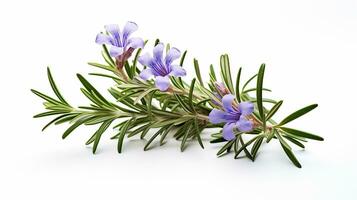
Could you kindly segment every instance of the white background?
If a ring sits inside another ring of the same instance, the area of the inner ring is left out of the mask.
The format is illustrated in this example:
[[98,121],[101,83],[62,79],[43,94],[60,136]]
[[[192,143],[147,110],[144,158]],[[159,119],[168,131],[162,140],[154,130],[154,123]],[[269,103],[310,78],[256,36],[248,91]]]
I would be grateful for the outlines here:
[[[357,2],[352,0],[290,1],[167,1],[64,1],[38,1],[12,0],[0,2],[0,66],[1,116],[0,199],[214,199],[356,199],[356,121]],[[41,127],[50,119],[32,119],[33,115],[43,110],[40,99],[30,93],[30,87],[52,94],[46,76],[46,66],[50,65],[56,81],[65,97],[74,105],[86,104],[87,100],[79,92],[80,85],[74,74],[79,72],[86,76],[109,97],[105,89],[113,84],[108,80],[87,76],[87,73],[97,70],[86,65],[86,61],[100,61],[100,46],[94,43],[95,36],[107,23],[117,23],[123,26],[128,19],[138,23],[140,29],[134,35],[153,40],[158,37],[164,42],[168,42],[182,50],[189,49],[188,59],[184,67],[189,71],[189,78],[193,77],[192,57],[196,57],[200,61],[202,73],[207,74],[209,64],[218,65],[220,53],[230,53],[234,72],[242,65],[245,79],[257,71],[261,63],[267,63],[265,85],[273,89],[272,97],[284,99],[284,103],[277,117],[281,118],[295,110],[311,103],[320,103],[318,108],[290,125],[324,136],[325,142],[308,142],[306,150],[295,149],[296,155],[303,165],[302,169],[295,168],[281,150],[277,141],[263,146],[255,163],[245,159],[234,160],[232,155],[216,158],[215,154],[219,147],[208,143],[209,133],[205,134],[205,151],[201,150],[196,143],[192,143],[184,153],[179,152],[179,143],[171,139],[168,144],[146,152],[142,151],[145,141],[126,140],[123,154],[117,154],[115,141],[108,140],[113,133],[108,131],[100,143],[98,153],[92,156],[90,147],[85,147],[84,143],[96,127],[79,128],[63,142],[61,135],[67,126],[50,127],[45,133],[41,133]]]

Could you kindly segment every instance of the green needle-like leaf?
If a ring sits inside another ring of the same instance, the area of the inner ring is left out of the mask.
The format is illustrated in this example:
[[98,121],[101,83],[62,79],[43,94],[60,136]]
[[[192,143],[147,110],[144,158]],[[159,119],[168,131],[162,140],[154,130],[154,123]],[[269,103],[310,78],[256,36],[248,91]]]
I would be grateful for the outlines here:
[[194,65],[196,76],[200,84],[203,85],[203,83],[200,71],[198,60],[194,59]]
[[151,143],[152,143],[154,139],[164,131],[165,131],[165,129],[169,126],[165,126],[158,130],[150,139],[149,139],[144,148],[144,152],[145,151],[149,150],[149,147]]
[[257,136],[248,141],[247,143],[243,144],[242,145],[240,149],[235,153],[235,157],[233,158],[237,159],[241,151],[242,151],[248,146],[253,143],[253,142],[263,136],[259,135],[257,135]]
[[[227,141],[222,137],[218,138],[217,138],[210,141],[210,143],[219,143]],[[220,132],[220,134],[221,134],[221,133]]]
[[237,75],[236,84],[236,88],[235,92],[236,94],[236,98],[239,103],[241,102],[240,93],[240,80],[242,68],[240,67]]
[[143,49],[139,48],[136,53],[133,61],[132,67],[132,71],[131,73],[135,75],[135,74],[138,70],[137,67],[137,62],[142,50]]
[[176,94],[174,95],[175,97],[178,101],[181,106],[185,111],[190,112],[192,111],[190,107],[179,95]]
[[174,126],[175,125],[171,125],[167,128],[166,129],[161,136],[160,141],[160,146],[164,144],[164,141],[166,137],[170,132],[173,128]]
[[263,141],[264,137],[262,137],[258,138],[254,143],[251,151],[251,154],[253,158],[253,160],[255,160],[257,153],[259,149],[260,148]]
[[[176,82],[176,78],[172,78],[173,82],[173,84],[178,86],[179,88],[184,89],[185,87],[181,77],[177,77],[177,81]],[[183,67],[184,65],[185,57],[186,59],[187,50],[185,50],[180,59],[180,66]],[[176,83],[177,82],[179,83]]]
[[147,106],[146,104],[148,116],[150,117],[151,120],[152,118],[152,109],[153,105],[152,107],[152,102],[154,95],[157,90],[153,90],[149,95],[147,99]]
[[92,151],[94,155],[95,153],[101,137],[102,135],[107,129],[113,121],[114,120],[109,120],[104,122],[103,122],[101,126],[99,128],[95,133],[95,137]]
[[97,76],[109,78],[113,79],[115,81],[120,81],[122,80],[118,78],[118,77],[110,75],[99,73],[89,73],[89,75]]
[[216,155],[218,156],[222,156],[220,155],[223,154],[228,148],[232,148],[230,147],[234,144],[235,140],[231,140],[231,141],[226,142],[226,144],[218,151]]
[[209,74],[212,81],[215,82],[217,80],[213,65],[211,63],[210,68],[210,74]]
[[[243,150],[248,158],[253,161],[254,161],[254,158],[253,157],[247,149],[248,148],[244,147]],[[245,147],[245,144],[241,135],[237,136],[239,137],[239,140],[243,147],[244,145]],[[239,155],[239,149],[235,151],[235,155]]]
[[285,138],[294,144],[302,148],[306,148],[305,147],[302,143],[295,139],[291,137],[285,135],[284,138]]
[[288,157],[296,167],[300,168],[302,167],[301,165],[291,150],[291,148],[287,148],[285,145],[280,142],[281,145],[284,151]]
[[87,64],[101,69],[102,69],[113,72],[114,74],[116,71],[116,69],[110,66],[97,63],[91,62],[90,62]]
[[275,133],[275,135],[283,146],[288,149],[291,150],[291,148],[288,144],[283,138],[281,135],[277,130]]
[[115,63],[111,56],[110,55],[108,50],[106,46],[107,45],[102,44],[104,45],[102,45],[103,49],[102,55],[106,62],[110,65],[114,67],[115,67]]
[[193,95],[195,84],[196,79],[194,78],[191,83],[189,94],[189,100],[188,98],[189,106],[191,111],[196,112],[194,106],[193,99]]
[[249,79],[248,80],[243,86],[242,89],[242,91],[245,91],[245,89],[252,80],[257,77],[257,74],[256,74]]
[[130,65],[128,61],[127,60],[124,64],[124,68],[126,72],[126,73],[130,79],[133,79],[134,75],[132,72],[131,66]]
[[281,105],[282,105],[283,101],[280,101],[276,103],[267,114],[266,118],[266,122],[267,121],[277,112]]
[[43,131],[52,124],[61,119],[72,114],[69,113],[68,114],[64,114],[57,117],[52,120],[43,127],[42,130]]
[[197,138],[198,141],[202,149],[204,149],[204,147],[200,134],[201,132],[198,125],[198,121],[196,117],[194,120],[194,126]]
[[323,138],[317,135],[316,135],[302,131],[290,128],[284,127],[278,127],[282,130],[293,135],[300,137],[316,140],[321,141],[325,140]]
[[78,74],[77,75],[77,76],[80,81],[83,85],[88,91],[93,93],[97,98],[98,96],[98,100],[99,100],[106,104],[106,105],[110,105],[110,103],[95,89],[82,75]]
[[58,125],[66,122],[70,122],[71,121],[79,115],[81,114],[78,113],[73,113],[69,115],[57,120],[57,121],[53,123],[56,125]]
[[84,116],[80,118],[72,125],[63,133],[62,138],[63,139],[64,139],[74,130],[81,125],[91,118],[91,116],[87,115]]
[[310,105],[299,110],[291,114],[284,119],[279,123],[279,126],[281,126],[288,123],[289,122],[295,120],[297,118],[298,118],[314,109],[318,106],[317,104],[314,104]]
[[[257,88],[249,88],[251,89],[247,89],[242,92],[245,93],[256,91]],[[263,91],[266,91],[271,92],[271,90],[266,88],[262,88]]]
[[59,99],[60,101],[69,106],[69,105],[63,97],[57,87],[54,80],[53,79],[51,72],[49,67],[48,66],[47,71],[48,79],[53,90],[56,95]]
[[184,62],[187,52],[187,50],[185,50],[181,57],[180,62],[180,66],[183,67]]
[[152,127],[152,124],[148,124],[144,130],[142,132],[140,136],[140,139],[144,139],[146,135]]
[[262,64],[260,68],[258,73],[257,84],[257,88],[256,93],[257,103],[260,119],[262,120],[263,124],[263,130],[265,130],[266,123],[264,111],[263,102],[262,92],[263,84],[264,74],[265,68],[265,64]]
[[150,93],[158,89],[156,88],[151,88],[147,90],[141,92],[139,96],[134,100],[134,105],[138,103],[141,99]]
[[53,98],[46,95],[33,89],[31,89],[31,93],[32,92],[36,95],[45,100],[51,103],[57,105],[55,104],[60,104],[62,103],[57,100],[53,99]]
[[181,146],[180,148],[182,153],[185,149],[185,145],[189,135],[192,128],[191,127],[191,122],[189,126],[188,124],[187,131],[183,132],[184,133],[183,138],[181,142]]
[[125,135],[132,120],[128,120],[123,126],[120,130],[120,132],[118,140],[117,149],[118,153],[121,153],[122,152],[122,148]]
[[276,130],[275,128],[272,128],[269,133],[267,137],[266,143],[267,142],[268,144],[271,140],[272,139],[273,139],[275,135],[276,133],[277,135]]
[[223,55],[222,54],[220,61],[222,76],[223,79],[227,87],[232,94],[234,94],[234,89],[232,80],[231,71],[230,67],[229,58],[227,54]]
[[240,135],[238,136],[237,136],[235,140],[233,146],[234,144],[234,152],[237,153],[239,148],[239,141],[241,137],[241,135]]
[[44,117],[54,115],[67,113],[67,111],[49,111],[47,112],[41,113],[34,116],[32,117],[37,118]]

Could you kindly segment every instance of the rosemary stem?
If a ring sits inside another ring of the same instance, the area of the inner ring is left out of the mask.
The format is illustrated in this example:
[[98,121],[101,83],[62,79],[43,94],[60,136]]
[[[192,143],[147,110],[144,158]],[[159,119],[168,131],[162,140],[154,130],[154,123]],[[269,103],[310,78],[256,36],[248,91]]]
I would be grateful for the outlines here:
[[196,115],[198,119],[200,119],[204,121],[208,121],[207,122],[209,121],[209,117],[205,115],[199,114]]

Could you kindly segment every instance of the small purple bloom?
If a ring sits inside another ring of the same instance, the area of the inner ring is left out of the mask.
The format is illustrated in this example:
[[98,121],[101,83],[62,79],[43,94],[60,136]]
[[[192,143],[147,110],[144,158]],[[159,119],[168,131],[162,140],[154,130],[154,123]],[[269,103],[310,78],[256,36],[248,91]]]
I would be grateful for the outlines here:
[[135,37],[129,38],[130,35],[138,29],[137,23],[132,22],[127,22],[123,29],[123,31],[121,32],[118,25],[114,24],[106,25],[105,28],[108,34],[100,33],[96,36],[96,44],[105,44],[109,46],[109,52],[111,56],[116,58],[116,63],[118,67],[122,68],[125,62],[131,55],[133,51],[137,48],[141,48],[144,46],[144,42],[141,38]]
[[169,77],[172,76],[181,77],[186,75],[186,71],[180,66],[175,64],[172,64],[174,60],[178,59],[181,55],[180,51],[176,48],[171,48],[163,59],[164,44],[160,43],[154,47],[153,52],[153,56],[147,53],[139,57],[138,61],[143,65],[149,67],[140,72],[140,76],[142,79],[147,80],[153,76],[156,78],[155,83],[156,87],[162,91],[166,91],[170,85],[170,81]]
[[253,128],[253,122],[248,119],[249,115],[253,114],[254,108],[253,103],[249,102],[242,102],[238,104],[235,100],[234,95],[228,94],[222,97],[223,110],[214,109],[210,112],[209,117],[210,122],[214,124],[221,123],[226,123],[223,128],[223,137],[227,140],[231,140],[235,139],[234,128],[236,128],[242,132],[250,132]]

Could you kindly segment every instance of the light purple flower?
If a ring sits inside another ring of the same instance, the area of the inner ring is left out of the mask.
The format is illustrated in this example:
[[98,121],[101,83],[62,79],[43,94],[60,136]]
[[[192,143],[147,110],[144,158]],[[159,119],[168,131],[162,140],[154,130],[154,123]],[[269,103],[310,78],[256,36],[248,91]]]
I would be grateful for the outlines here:
[[226,123],[222,129],[224,139],[231,140],[235,139],[234,129],[236,128],[242,132],[250,132],[253,128],[253,122],[249,120],[249,115],[253,114],[254,108],[253,103],[249,102],[242,102],[238,104],[235,100],[235,96],[231,94],[227,94],[222,98],[223,110],[214,109],[210,112],[209,117],[210,122],[214,124],[222,123]]
[[170,85],[170,81],[169,77],[172,76],[181,77],[186,75],[186,71],[180,66],[172,63],[173,61],[179,58],[181,54],[179,50],[173,47],[174,48],[169,49],[164,59],[163,56],[164,44],[160,43],[154,47],[153,52],[153,56],[147,53],[139,57],[138,61],[143,65],[149,67],[140,72],[140,76],[142,79],[147,80],[153,76],[155,77],[155,83],[156,87],[162,91],[166,91]]
[[141,38],[135,37],[130,38],[130,35],[138,29],[137,23],[132,22],[127,22],[122,31],[121,32],[118,25],[114,24],[106,25],[105,27],[107,34],[99,33],[96,37],[96,44],[104,44],[108,45],[109,49],[109,53],[111,56],[116,58],[116,63],[118,67],[122,68],[125,62],[131,55],[133,51],[137,48],[141,48],[144,46],[144,42]]

